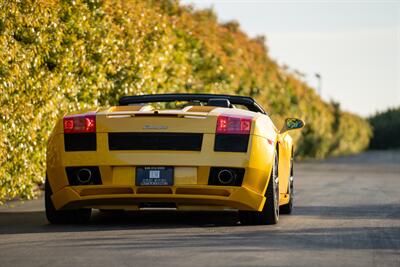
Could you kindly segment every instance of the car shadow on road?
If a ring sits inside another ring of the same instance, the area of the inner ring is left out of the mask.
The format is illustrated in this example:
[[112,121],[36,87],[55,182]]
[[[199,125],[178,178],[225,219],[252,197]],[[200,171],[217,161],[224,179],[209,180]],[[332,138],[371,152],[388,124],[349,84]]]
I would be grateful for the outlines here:
[[47,222],[44,211],[35,211],[33,212],[0,212],[0,235],[5,234],[33,233],[52,232],[69,232],[92,231],[104,231],[134,229],[165,229],[178,228],[201,227],[225,227],[238,225],[238,219],[237,212],[187,212],[165,211],[147,211],[136,212],[132,211],[120,212],[100,212],[95,210],[89,223],[80,225],[52,225]]
[[[329,226],[314,220],[313,224],[301,225],[301,216],[308,215],[325,216],[313,208],[299,207],[298,212],[292,215],[290,219],[298,217],[295,223],[290,223],[289,217],[283,215],[280,226],[241,226],[237,222],[237,213],[198,213],[162,212],[145,213],[129,212],[117,214],[95,213],[90,223],[83,225],[50,225],[46,222],[44,212],[0,212],[0,235],[8,235],[28,233],[83,233],[77,235],[54,237],[48,241],[59,245],[58,238],[63,238],[62,247],[100,248],[107,250],[125,250],[131,252],[136,250],[151,249],[163,249],[167,246],[177,248],[194,248],[212,252],[234,251],[251,252],[257,251],[261,252],[285,249],[298,250],[309,250],[313,251],[335,249],[368,249],[375,250],[400,251],[400,228],[398,224],[382,226],[367,224],[361,224],[357,226]],[[325,213],[327,220],[339,207],[334,207],[330,213]],[[103,233],[91,235],[84,234],[92,231]],[[115,231],[108,235],[108,231]],[[367,214],[364,218],[368,218]]]
[[227,227],[238,227],[252,238],[257,238],[258,233],[265,232],[263,234],[284,236],[289,239],[313,236],[317,236],[322,239],[328,236],[336,234],[353,237],[352,233],[356,233],[355,239],[359,235],[374,234],[374,230],[390,232],[399,238],[400,234],[400,227],[394,227],[357,227],[337,229],[326,227],[321,222],[321,228],[302,228],[298,230],[293,230],[289,220],[285,225],[285,219],[296,220],[296,224],[305,216],[315,217],[316,220],[323,219],[323,220],[340,219],[349,220],[366,219],[370,220],[375,219],[396,220],[400,219],[400,212],[399,205],[391,204],[382,205],[334,206],[298,206],[290,217],[282,216],[278,227],[270,226],[241,226],[238,220],[237,212],[178,212],[174,211],[128,212],[94,212],[90,222],[83,225],[50,225],[47,221],[43,211],[28,212],[24,211],[0,211],[0,235],[9,234],[67,232],[79,232],[125,230],[159,229],[197,228],[206,227],[210,228]]

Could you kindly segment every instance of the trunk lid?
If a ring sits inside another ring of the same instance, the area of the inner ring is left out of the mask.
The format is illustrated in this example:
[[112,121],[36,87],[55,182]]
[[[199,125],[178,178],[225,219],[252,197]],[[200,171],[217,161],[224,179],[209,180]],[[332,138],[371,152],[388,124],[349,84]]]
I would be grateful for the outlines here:
[[146,133],[144,132],[153,133],[161,132],[166,133],[215,133],[217,117],[218,113],[212,112],[219,108],[207,106],[189,106],[179,110],[157,110],[149,106],[118,106],[98,111],[96,115],[97,133],[129,132]]

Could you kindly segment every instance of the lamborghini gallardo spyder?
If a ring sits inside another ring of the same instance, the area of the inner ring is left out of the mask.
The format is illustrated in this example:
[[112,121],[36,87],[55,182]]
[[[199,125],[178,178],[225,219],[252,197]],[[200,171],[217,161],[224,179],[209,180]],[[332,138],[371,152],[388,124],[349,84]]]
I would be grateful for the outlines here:
[[58,121],[48,141],[45,192],[45,205],[47,218],[50,223],[83,223],[90,220],[92,209],[116,210],[172,209],[180,211],[214,211],[235,210],[239,212],[239,219],[242,224],[277,224],[280,213],[292,213],[294,193],[293,166],[293,142],[287,131],[302,128],[304,124],[303,120],[292,118],[286,119],[284,127],[278,130],[264,110],[250,97],[208,94],[160,94],[121,97],[118,106],[103,108],[79,114],[68,114]]

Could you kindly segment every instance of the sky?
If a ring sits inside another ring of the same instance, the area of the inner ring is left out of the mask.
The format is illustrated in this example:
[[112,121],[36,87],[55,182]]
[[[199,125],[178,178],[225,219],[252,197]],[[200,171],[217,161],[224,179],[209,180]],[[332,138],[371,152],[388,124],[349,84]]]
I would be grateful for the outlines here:
[[383,111],[390,107],[400,106],[400,0],[392,1],[338,1],[321,0],[307,1],[299,0],[285,1],[219,0],[215,1],[205,0],[181,0],[181,4],[193,4],[195,8],[213,8],[221,22],[235,20],[239,22],[242,29],[251,37],[259,35],[266,35],[269,55],[280,64],[288,65],[290,69],[299,71],[305,75],[305,79],[313,88],[318,88],[319,81],[315,75],[317,72],[321,77],[321,95],[323,99],[338,101],[343,109],[365,116],[371,115],[378,111]]

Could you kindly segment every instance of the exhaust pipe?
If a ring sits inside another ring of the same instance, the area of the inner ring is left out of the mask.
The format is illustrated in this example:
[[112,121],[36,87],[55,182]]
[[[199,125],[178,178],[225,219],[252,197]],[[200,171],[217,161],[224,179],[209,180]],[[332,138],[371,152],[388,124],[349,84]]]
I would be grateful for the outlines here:
[[235,175],[232,171],[227,169],[224,169],[219,172],[217,177],[219,182],[224,185],[230,184],[234,181],[235,177]]
[[86,184],[90,181],[92,177],[92,173],[90,169],[84,168],[80,169],[79,169],[76,175],[78,181],[82,184]]

